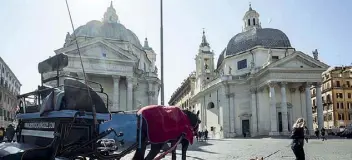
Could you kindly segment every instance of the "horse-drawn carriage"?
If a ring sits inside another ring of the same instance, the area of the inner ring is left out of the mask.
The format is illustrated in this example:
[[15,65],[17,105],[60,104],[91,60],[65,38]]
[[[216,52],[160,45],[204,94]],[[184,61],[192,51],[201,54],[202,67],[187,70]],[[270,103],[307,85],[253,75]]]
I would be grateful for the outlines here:
[[[64,54],[59,54],[42,62],[38,66],[39,72],[42,76],[41,84],[36,91],[17,96],[20,101],[19,110],[16,116],[18,123],[16,130],[16,134],[17,142],[5,143],[0,143],[0,160],[51,159],[119,159],[131,152],[137,149],[134,159],[144,159],[145,145],[152,143],[152,148],[161,143],[154,143],[150,140],[148,126],[143,124],[148,124],[153,123],[146,119],[141,112],[136,117],[136,114],[110,113],[107,106],[104,102],[99,94],[104,94],[108,100],[108,96],[101,86],[99,91],[96,91],[78,78],[65,75],[59,75],[59,71],[68,65],[68,57]],[[181,114],[188,116],[186,121],[188,125],[182,125],[184,130],[196,130],[200,122],[197,114],[185,112]],[[180,135],[174,139],[170,139],[175,146],[186,138]],[[43,73],[57,71],[56,76],[46,79],[43,78]],[[126,139],[133,142],[128,147],[124,147],[122,151],[117,152],[120,146],[123,146]],[[35,105],[28,106],[25,100],[31,97],[35,97]],[[43,84],[52,81],[57,81],[57,87],[50,87]],[[61,77],[65,77],[62,86],[59,82]],[[148,157],[153,160],[156,155],[153,155]],[[157,105],[150,108],[160,108]],[[170,110],[175,110],[172,106]],[[189,134],[185,137],[193,136]],[[122,132],[131,132],[126,134]],[[129,122],[125,122],[126,118]]]

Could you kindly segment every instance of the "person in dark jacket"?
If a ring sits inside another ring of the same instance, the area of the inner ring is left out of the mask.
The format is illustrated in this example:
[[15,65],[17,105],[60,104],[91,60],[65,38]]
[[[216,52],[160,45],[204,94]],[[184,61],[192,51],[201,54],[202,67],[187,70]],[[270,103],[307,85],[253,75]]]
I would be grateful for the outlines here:
[[326,133],[325,128],[322,128],[321,131],[322,141],[327,140],[325,135]]
[[5,129],[2,127],[0,127],[0,141],[1,143],[4,139],[5,133]]
[[305,160],[305,155],[303,145],[304,147],[304,141],[305,135],[304,128],[305,124],[305,120],[302,118],[298,118],[296,122],[293,126],[291,137],[291,139],[293,139],[291,144],[291,148],[293,151],[296,157],[296,160]]
[[207,141],[208,137],[208,133],[207,129],[205,129],[204,134],[204,140]]
[[305,133],[305,137],[306,143],[308,143],[309,135],[309,128],[308,130],[307,126],[304,127]]
[[315,132],[316,138],[319,139],[320,137],[319,129],[317,128],[316,127]]
[[12,142],[15,132],[15,131],[14,127],[10,124],[6,129],[6,137],[8,142]]

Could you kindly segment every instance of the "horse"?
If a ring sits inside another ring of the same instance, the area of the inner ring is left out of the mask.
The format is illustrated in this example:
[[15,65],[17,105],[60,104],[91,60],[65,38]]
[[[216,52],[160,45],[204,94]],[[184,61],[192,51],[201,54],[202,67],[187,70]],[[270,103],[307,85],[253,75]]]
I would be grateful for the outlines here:
[[[163,107],[165,106],[147,106],[138,111],[137,116],[138,116],[137,121],[138,126],[137,133],[138,146],[132,159],[135,160],[153,160],[158,154],[163,146],[167,143],[171,143],[171,146],[174,146],[181,137],[182,151],[182,160],[186,160],[186,154],[188,147],[191,142],[192,145],[194,136],[198,133],[198,127],[201,122],[199,118],[199,110],[196,114],[190,111],[186,110],[182,110],[177,107],[173,106]],[[147,156],[144,158],[146,146],[150,144],[151,145],[151,149]],[[172,152],[172,160],[176,160],[176,147]],[[161,140],[154,140],[159,138]],[[180,128],[179,130],[176,128]],[[165,137],[167,138],[160,138]]]

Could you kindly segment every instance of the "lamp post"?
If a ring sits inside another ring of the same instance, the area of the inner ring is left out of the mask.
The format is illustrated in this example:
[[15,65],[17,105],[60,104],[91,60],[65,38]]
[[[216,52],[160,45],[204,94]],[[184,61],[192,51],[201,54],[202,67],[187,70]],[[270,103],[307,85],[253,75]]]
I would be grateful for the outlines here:
[[160,46],[161,52],[160,50],[161,66],[161,105],[164,105],[164,77],[163,60],[163,0],[160,0],[160,24],[161,22],[160,27]]

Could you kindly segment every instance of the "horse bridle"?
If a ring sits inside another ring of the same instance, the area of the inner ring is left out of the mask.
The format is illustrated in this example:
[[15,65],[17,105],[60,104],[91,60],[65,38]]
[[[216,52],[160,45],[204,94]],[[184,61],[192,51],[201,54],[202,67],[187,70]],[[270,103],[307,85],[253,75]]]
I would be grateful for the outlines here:
[[199,124],[198,121],[194,127],[193,126],[193,131],[194,133],[193,132],[194,135],[197,134],[199,128]]

